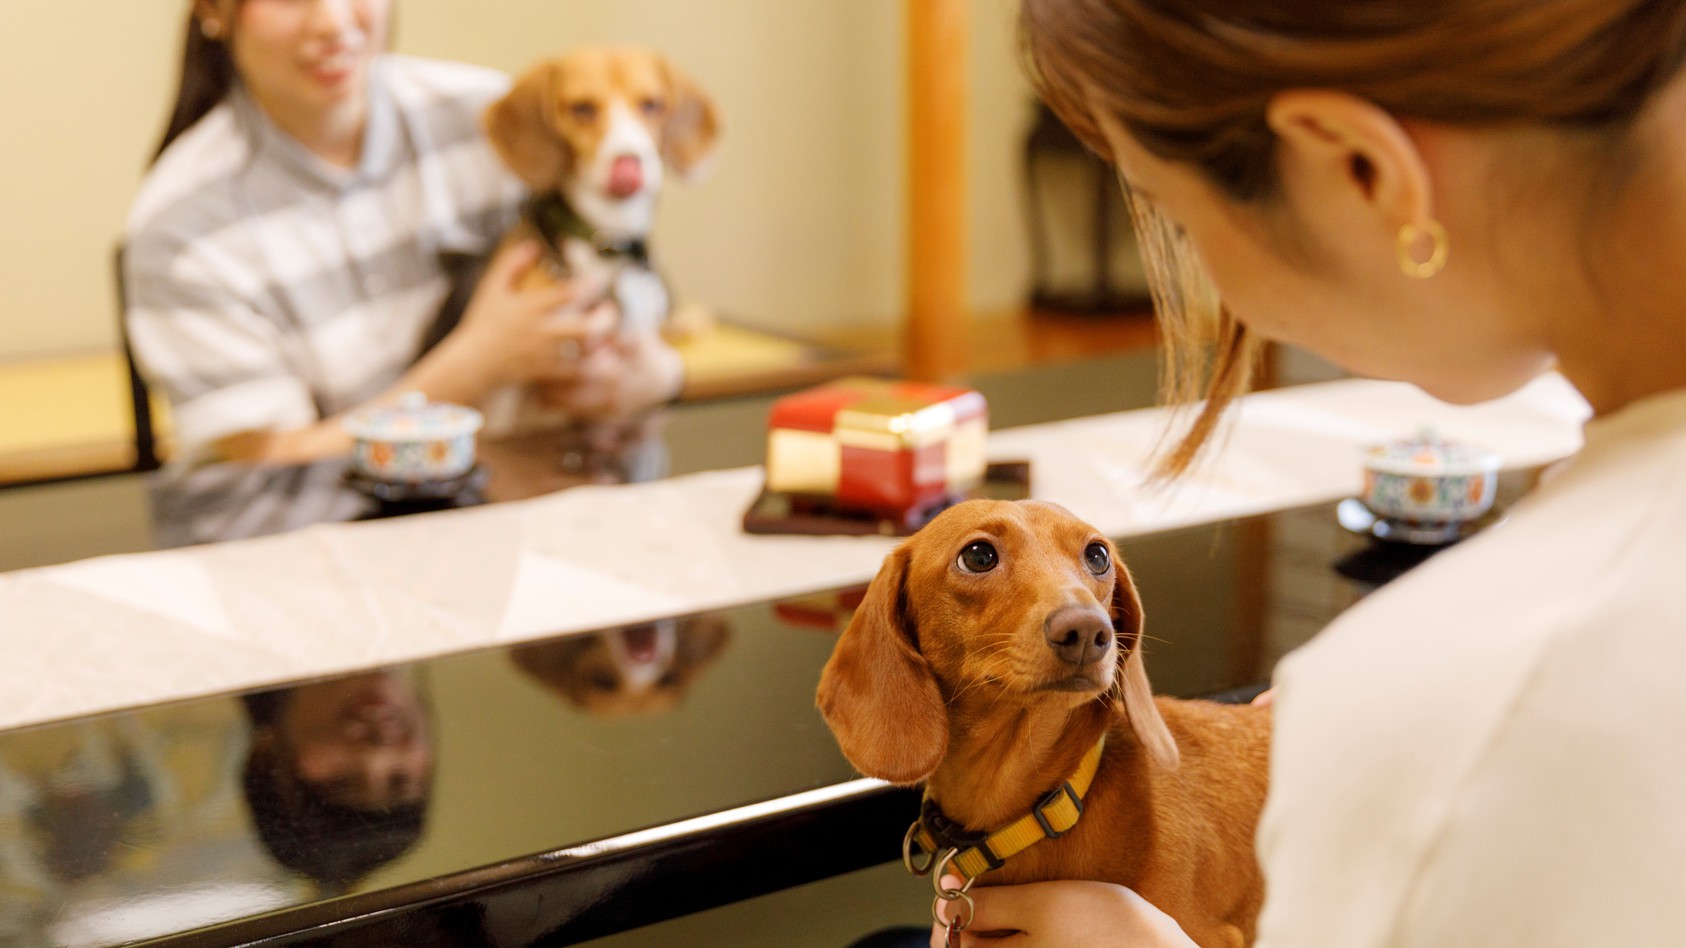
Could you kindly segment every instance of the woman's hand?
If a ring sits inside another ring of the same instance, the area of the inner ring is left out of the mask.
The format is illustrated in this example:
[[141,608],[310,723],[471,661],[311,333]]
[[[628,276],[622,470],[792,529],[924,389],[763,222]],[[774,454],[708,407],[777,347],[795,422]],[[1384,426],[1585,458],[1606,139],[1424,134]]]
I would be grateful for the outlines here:
[[577,289],[573,284],[544,281],[535,286],[526,286],[525,277],[538,260],[541,252],[536,242],[524,241],[505,248],[492,259],[458,325],[447,340],[467,369],[469,376],[480,380],[487,391],[500,385],[550,379],[568,374],[581,353],[599,344],[613,329],[615,313],[600,306],[580,313],[564,309],[576,299]]
[[[1000,945],[1030,948],[1192,948],[1195,944],[1169,916],[1126,887],[1107,883],[1080,881],[1059,881],[1008,886],[976,887],[970,891],[977,913],[959,940],[965,948]],[[932,948],[946,948],[944,925],[933,926]],[[960,879],[946,876],[943,885],[958,888]],[[943,905],[945,921],[954,903]]]
[[578,419],[616,419],[626,417],[671,400],[678,395],[683,383],[683,363],[678,353],[655,331],[627,335],[613,334],[583,352],[571,371],[541,385],[541,396],[545,406],[565,411]]

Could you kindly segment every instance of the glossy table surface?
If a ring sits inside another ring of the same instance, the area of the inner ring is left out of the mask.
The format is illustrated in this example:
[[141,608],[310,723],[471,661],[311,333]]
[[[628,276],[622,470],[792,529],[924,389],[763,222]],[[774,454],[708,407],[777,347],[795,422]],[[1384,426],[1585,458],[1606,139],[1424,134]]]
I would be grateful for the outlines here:
[[[198,699],[0,733],[0,946],[104,946],[154,939],[170,944],[572,944],[821,879],[846,894],[851,872],[893,859],[915,798],[854,776],[813,707],[814,684],[847,611],[843,594],[825,594],[481,651],[254,693]],[[1415,557],[1356,537],[1325,507],[1128,540],[1120,546],[1147,603],[1156,690],[1190,697],[1261,683],[1278,657]],[[253,535],[320,521],[395,514],[344,487],[336,464],[270,472],[233,472],[161,491],[137,475],[0,492],[0,567],[13,568],[162,544]],[[576,431],[488,452],[491,500],[581,483],[634,479],[759,462],[768,397],[686,405],[634,430]],[[977,378],[997,427],[1144,406],[1152,399],[1150,354]],[[907,902],[847,910],[843,929],[879,918],[918,922],[921,885],[906,882]],[[691,938],[670,928],[647,929],[668,944]],[[838,943],[779,934],[769,944]],[[637,932],[608,940],[635,945]]]

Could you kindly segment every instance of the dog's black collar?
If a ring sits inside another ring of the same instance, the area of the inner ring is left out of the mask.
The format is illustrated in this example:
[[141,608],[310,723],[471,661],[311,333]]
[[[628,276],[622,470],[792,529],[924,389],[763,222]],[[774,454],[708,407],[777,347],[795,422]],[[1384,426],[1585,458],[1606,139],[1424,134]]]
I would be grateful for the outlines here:
[[643,267],[649,267],[648,243],[642,238],[615,238],[596,230],[556,191],[533,195],[522,205],[521,218],[536,231],[545,245],[554,264],[565,269],[565,258],[562,251],[563,239],[571,237],[585,241],[603,259],[629,261]]
[[927,797],[922,801],[920,822],[936,844],[939,851],[946,849],[967,849],[987,839],[989,832],[972,829],[946,815],[934,799]]

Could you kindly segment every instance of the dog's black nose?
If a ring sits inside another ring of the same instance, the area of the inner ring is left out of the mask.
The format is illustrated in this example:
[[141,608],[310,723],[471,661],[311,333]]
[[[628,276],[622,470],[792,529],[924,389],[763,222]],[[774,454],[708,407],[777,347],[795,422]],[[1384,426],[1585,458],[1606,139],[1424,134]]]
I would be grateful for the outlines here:
[[1114,631],[1109,617],[1099,607],[1068,606],[1056,610],[1048,616],[1045,625],[1045,634],[1049,647],[1061,661],[1074,665],[1086,665],[1102,658],[1114,636]]

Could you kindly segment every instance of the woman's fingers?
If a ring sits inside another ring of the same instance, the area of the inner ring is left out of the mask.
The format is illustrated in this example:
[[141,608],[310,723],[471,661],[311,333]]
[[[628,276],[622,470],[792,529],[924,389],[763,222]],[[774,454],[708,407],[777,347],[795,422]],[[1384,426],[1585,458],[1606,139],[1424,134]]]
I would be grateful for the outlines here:
[[[968,922],[968,907],[965,899],[940,901],[937,909],[940,920],[945,924],[957,916],[967,923],[965,931],[974,933],[1017,930],[1026,919],[1028,911],[1039,910],[1032,890],[1032,900],[1027,904],[1024,895],[1025,886],[1001,886],[982,888],[974,887],[969,893],[972,903]],[[942,885],[948,889],[957,889],[964,883],[958,876],[943,876]]]
[[546,326],[557,339],[573,339],[588,347],[593,346],[605,340],[614,330],[618,320],[618,309],[611,303],[605,301],[584,312],[569,312],[555,314]]
[[[1133,891],[1121,886],[1096,882],[1064,881],[972,889],[975,916],[961,934],[960,943],[967,948],[1005,944],[1027,948],[1061,948],[1072,945],[1102,948],[1192,948],[1193,943],[1170,918]],[[964,900],[956,900],[938,908],[945,922]],[[945,928],[940,924],[933,928],[933,945],[944,945]],[[944,880],[945,887],[957,887],[960,880],[950,877]]]
[[495,288],[520,298],[534,312],[548,312],[559,309],[574,301],[577,295],[575,285],[569,280],[546,279],[532,286],[523,286],[522,281],[527,272],[538,263],[543,250],[536,241],[526,240],[514,244],[496,256],[489,266],[483,281]]
[[547,283],[535,288],[517,291],[523,300],[533,313],[551,314],[556,313],[575,301],[576,293],[575,288],[571,283],[561,282],[559,283]]
[[496,255],[488,266],[484,279],[499,287],[512,289],[517,278],[537,262],[541,251],[538,242],[531,240],[523,240],[511,245]]

